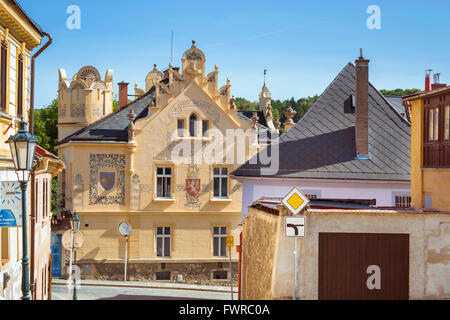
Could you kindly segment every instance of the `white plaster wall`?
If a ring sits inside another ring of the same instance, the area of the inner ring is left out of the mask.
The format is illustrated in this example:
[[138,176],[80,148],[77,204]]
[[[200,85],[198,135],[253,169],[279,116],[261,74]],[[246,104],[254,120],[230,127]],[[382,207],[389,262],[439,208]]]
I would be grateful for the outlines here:
[[318,198],[339,199],[377,199],[376,205],[380,207],[389,207],[395,205],[395,195],[403,194],[404,195],[410,195],[410,183],[366,182],[351,182],[324,180],[319,180],[315,181],[307,180],[277,179],[264,179],[256,180],[247,178],[241,180],[243,184],[243,190],[242,213],[244,219],[248,213],[248,207],[255,201],[263,197],[284,197],[295,187],[304,193],[318,193]]

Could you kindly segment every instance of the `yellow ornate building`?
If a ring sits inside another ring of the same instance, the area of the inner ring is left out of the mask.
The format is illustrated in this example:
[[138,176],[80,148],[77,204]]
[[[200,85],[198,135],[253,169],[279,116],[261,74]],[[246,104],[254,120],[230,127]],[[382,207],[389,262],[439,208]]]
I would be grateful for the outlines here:
[[423,93],[404,97],[404,101],[411,111],[412,130],[411,167],[411,196],[412,206],[418,209],[437,209],[441,211],[450,211],[450,86],[438,84],[432,84],[437,89],[431,88]]
[[[271,114],[264,99],[260,104],[265,106],[259,112],[237,112],[234,98],[230,94],[230,81],[218,88],[218,67],[208,74],[205,69],[205,54],[194,44],[183,54],[181,71],[171,65],[162,73],[155,68],[147,74],[145,91],[135,87],[136,100],[128,101],[127,83],[119,83],[119,111],[112,113],[112,71],[108,70],[103,81],[94,67],[83,67],[69,84],[64,70],[60,70],[59,94],[59,154],[66,164],[66,171],[60,175],[59,184],[60,204],[63,210],[76,210],[81,219],[85,243],[78,255],[82,278],[123,279],[126,240],[119,234],[119,223],[128,222],[132,228],[128,249],[129,279],[166,280],[202,283],[216,283],[229,279],[228,252],[225,246],[226,236],[234,236],[237,245],[241,220],[241,185],[230,178],[230,173],[259,149],[262,133],[274,131]],[[237,277],[237,254],[234,248],[232,254],[234,272],[233,277]]]

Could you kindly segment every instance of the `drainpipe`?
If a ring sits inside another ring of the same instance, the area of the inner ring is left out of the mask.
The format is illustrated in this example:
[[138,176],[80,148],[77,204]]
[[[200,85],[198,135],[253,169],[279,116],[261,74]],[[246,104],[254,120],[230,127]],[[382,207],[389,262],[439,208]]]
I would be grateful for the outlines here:
[[[31,232],[30,236],[31,236],[30,272],[31,286],[31,290],[32,298],[35,299],[36,295],[35,268],[35,227],[36,223],[35,190],[35,174],[34,170],[31,174]],[[47,48],[51,45],[53,40],[51,35],[45,32],[42,33],[48,38],[48,42],[32,56],[31,63],[31,76],[30,95],[30,119],[29,117],[30,124],[29,126],[31,135],[34,133],[34,97],[35,63],[35,59]]]
[[242,231],[240,234],[240,243],[238,247],[237,247],[239,255],[238,272],[238,300],[241,300],[241,277],[242,259]]

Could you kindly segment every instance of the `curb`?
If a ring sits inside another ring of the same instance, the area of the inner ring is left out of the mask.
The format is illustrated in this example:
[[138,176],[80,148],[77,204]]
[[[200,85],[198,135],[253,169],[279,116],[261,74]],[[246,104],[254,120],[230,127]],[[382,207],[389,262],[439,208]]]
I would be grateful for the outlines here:
[[[222,289],[213,289],[189,287],[169,287],[149,285],[126,284],[122,284],[116,283],[118,284],[108,283],[83,283],[82,281],[81,286],[92,287],[113,287],[120,288],[118,287],[131,288],[157,289],[176,290],[183,290],[196,291],[209,292],[226,293],[230,293],[230,290]],[[64,286],[67,283],[52,281],[52,285]],[[236,294],[238,293],[235,286],[233,289],[233,293]]]

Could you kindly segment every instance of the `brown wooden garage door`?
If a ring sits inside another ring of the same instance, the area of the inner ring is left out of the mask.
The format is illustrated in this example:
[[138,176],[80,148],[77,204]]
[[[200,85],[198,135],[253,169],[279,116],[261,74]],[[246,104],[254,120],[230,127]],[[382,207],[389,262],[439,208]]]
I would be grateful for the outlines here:
[[319,233],[319,299],[331,299],[335,300],[342,299],[409,299],[409,234],[369,234],[347,233]]

